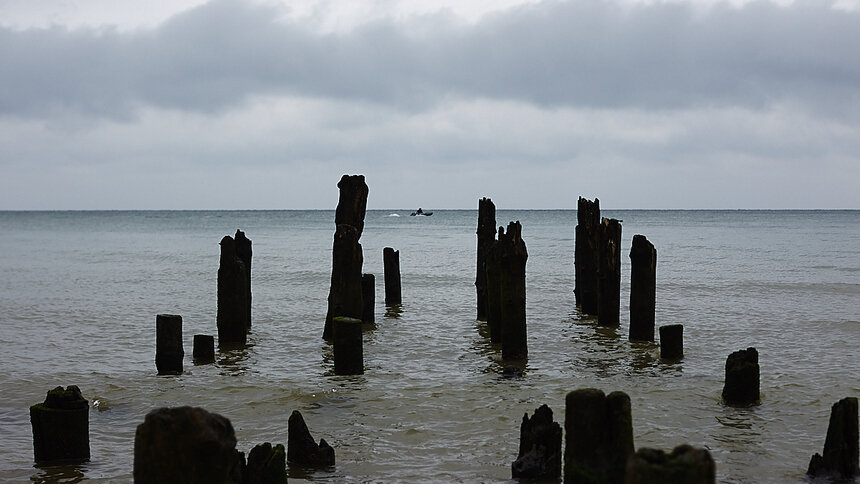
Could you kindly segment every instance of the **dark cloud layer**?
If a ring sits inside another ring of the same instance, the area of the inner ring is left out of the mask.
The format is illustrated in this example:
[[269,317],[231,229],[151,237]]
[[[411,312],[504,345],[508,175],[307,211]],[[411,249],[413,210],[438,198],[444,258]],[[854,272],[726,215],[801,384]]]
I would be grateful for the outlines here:
[[272,7],[251,6],[236,0],[216,0],[176,16],[154,30],[124,32],[107,29],[0,29],[0,116],[48,117],[62,111],[120,119],[133,116],[140,105],[199,112],[221,112],[257,95],[282,95],[359,100],[410,110],[428,107],[447,97],[524,101],[540,106],[663,109],[738,106],[757,108],[783,102],[839,115],[856,113],[860,90],[860,13],[835,10],[820,2],[783,7],[767,2],[754,2],[737,9],[723,4],[700,12],[685,4],[667,3],[633,6],[595,0],[522,6],[485,17],[476,24],[458,24],[442,14],[401,22],[372,22],[346,32],[323,34],[300,22],[279,20],[281,12]]

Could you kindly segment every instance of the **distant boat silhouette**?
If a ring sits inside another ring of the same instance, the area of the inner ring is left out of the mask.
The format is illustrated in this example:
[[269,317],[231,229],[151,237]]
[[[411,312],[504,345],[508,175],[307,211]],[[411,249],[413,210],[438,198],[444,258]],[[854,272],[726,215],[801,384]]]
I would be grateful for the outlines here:
[[432,216],[434,212],[425,212],[419,207],[416,211],[411,213],[410,216],[416,216],[420,215],[427,216]]

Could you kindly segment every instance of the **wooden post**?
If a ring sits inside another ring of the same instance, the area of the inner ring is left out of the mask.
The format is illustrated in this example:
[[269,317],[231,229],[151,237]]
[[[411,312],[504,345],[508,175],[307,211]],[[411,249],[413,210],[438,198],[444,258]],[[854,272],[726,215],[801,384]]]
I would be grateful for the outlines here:
[[680,324],[668,325],[659,327],[660,341],[660,358],[667,360],[679,360],[683,358],[683,326]]
[[599,201],[596,197],[593,202],[579,196],[577,211],[577,217],[578,223],[575,229],[575,252],[574,256],[575,276],[575,295],[577,304],[583,314],[594,315],[598,314],[598,284],[599,254],[598,250],[600,241],[600,214]]
[[242,261],[245,267],[245,289],[247,301],[247,315],[246,324],[249,329],[251,326],[252,299],[251,288],[251,270],[252,248],[252,241],[246,237],[244,232],[237,230],[234,238],[237,257]]
[[645,236],[636,234],[633,238],[629,256],[631,261],[630,316],[629,340],[654,341],[655,317],[656,282],[656,271],[657,253],[654,247]]
[[592,482],[623,483],[628,458],[634,451],[630,398],[626,393],[618,391],[606,395],[599,389],[580,389],[566,394],[565,423],[564,482]]
[[620,322],[620,297],[621,275],[621,225],[619,220],[603,218],[601,222],[600,233],[600,250],[598,280],[598,324],[602,326],[618,326]]
[[367,273],[362,275],[362,296],[364,308],[362,316],[362,322],[365,324],[375,324],[375,275]]
[[533,417],[529,419],[528,414],[524,414],[520,429],[520,442],[518,458],[512,465],[512,478],[551,479],[558,480],[561,474],[562,450],[562,430],[559,424],[553,421],[553,412],[547,405],[543,405],[535,410]]
[[495,211],[495,207],[490,198],[483,198],[479,200],[478,209],[477,242],[477,259],[476,282],[475,282],[477,294],[477,320],[488,320],[488,305],[487,268],[487,254],[495,239],[496,230]]
[[673,483],[696,484],[715,484],[716,467],[714,461],[708,450],[695,448],[688,445],[677,446],[669,455],[661,450],[646,448],[641,448],[628,460],[625,484],[660,484]]
[[747,406],[757,404],[760,399],[760,370],[758,360],[758,353],[755,348],[751,347],[745,350],[740,350],[732,353],[728,356],[725,367],[725,382],[722,395],[725,404],[733,406]]
[[823,455],[815,453],[810,462],[807,473],[811,476],[829,476],[836,479],[848,481],[859,475],[860,471],[858,464],[858,399],[854,397],[847,397],[839,401],[832,406],[824,447]]
[[184,351],[182,341],[182,317],[179,315],[159,314],[156,318],[156,365],[159,375],[178,375],[183,373],[183,365]]
[[499,231],[498,251],[500,282],[502,360],[516,360],[525,359],[528,353],[527,344],[526,309],[526,264],[528,256],[526,246],[522,238],[522,227],[519,221],[509,223],[507,232]]
[[[491,343],[501,343],[501,290],[498,240],[493,240],[493,242],[489,245],[486,256],[487,309],[487,323],[490,334]],[[503,233],[503,228],[499,227],[498,231]]]
[[334,317],[333,322],[334,370],[336,375],[350,375],[363,374],[364,370],[363,363],[363,343],[362,322],[360,319],[344,317]]
[[240,347],[245,345],[247,340],[247,333],[250,323],[248,319],[249,313],[250,295],[248,289],[247,276],[248,272],[242,259],[237,255],[236,242],[231,236],[224,236],[220,242],[221,252],[218,272],[217,295],[217,322],[219,346],[224,347]]
[[335,451],[323,438],[317,445],[312,437],[302,415],[298,410],[294,410],[288,419],[288,429],[287,460],[291,466],[295,466],[307,468],[317,468],[335,466]]
[[383,251],[384,272],[385,294],[385,302],[386,306],[402,305],[401,290],[400,265],[399,262],[399,252],[390,247],[386,247]]
[[89,405],[77,386],[72,385],[64,389],[60,386],[49,391],[44,402],[30,407],[30,417],[33,435],[34,459],[37,464],[72,463],[90,460],[88,424],[88,415]]
[[215,336],[198,334],[199,335],[194,335],[193,342],[193,358],[194,364],[205,364],[215,362],[214,337]]

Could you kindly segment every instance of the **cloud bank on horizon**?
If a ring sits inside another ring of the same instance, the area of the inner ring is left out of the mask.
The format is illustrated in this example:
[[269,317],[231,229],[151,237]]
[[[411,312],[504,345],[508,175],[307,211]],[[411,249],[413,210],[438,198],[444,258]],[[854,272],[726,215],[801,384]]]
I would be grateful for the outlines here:
[[[451,10],[402,12],[395,1],[370,13],[341,12],[336,4],[306,2],[303,14],[276,3],[212,0],[133,28],[40,22],[38,12],[19,12],[31,25],[0,22],[0,166],[0,209],[226,208],[332,208],[337,200],[335,184],[342,173],[364,173],[369,179],[371,208],[413,207],[470,208],[484,195],[506,208],[572,208],[578,196],[599,197],[608,208],[860,208],[860,12],[845,2],[750,3],[697,5],[686,2],[635,3],[607,0],[515,2],[470,18]],[[337,24],[340,13],[352,20]]]

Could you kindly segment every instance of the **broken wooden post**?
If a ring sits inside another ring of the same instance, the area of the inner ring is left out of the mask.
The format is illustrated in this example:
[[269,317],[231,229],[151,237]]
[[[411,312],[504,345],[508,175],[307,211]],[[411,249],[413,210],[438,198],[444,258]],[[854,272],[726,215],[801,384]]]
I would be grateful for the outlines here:
[[576,302],[583,314],[594,315],[598,314],[598,284],[600,229],[600,216],[599,201],[596,197],[593,202],[579,196],[577,211],[577,225],[575,229],[575,252],[574,256],[575,276],[575,294]]
[[679,360],[683,358],[683,325],[679,324],[665,325],[659,328],[660,340],[660,358],[666,360]]
[[668,483],[689,484],[715,484],[716,465],[708,450],[695,448],[688,445],[677,446],[669,455],[661,450],[646,448],[641,448],[628,460],[624,484],[664,484]]
[[155,359],[157,370],[159,375],[178,375],[183,373],[183,366],[184,352],[182,340],[182,319],[181,315],[159,314],[156,317],[156,355]]
[[77,386],[71,385],[64,389],[60,386],[48,391],[43,403],[30,406],[30,415],[33,437],[34,459],[38,465],[82,462],[90,459],[88,420],[89,405]]
[[323,468],[335,465],[335,451],[324,439],[320,439],[319,445],[315,443],[301,414],[298,410],[294,410],[288,419],[288,429],[287,460],[290,465],[308,468]]
[[827,476],[833,479],[849,481],[860,474],[860,468],[858,468],[858,399],[854,397],[847,397],[835,403],[832,407],[823,451],[823,455],[815,453],[808,466],[807,474],[814,477],[819,476]]
[[247,300],[247,309],[246,324],[249,329],[251,326],[252,297],[251,290],[251,270],[252,248],[252,241],[246,237],[244,232],[237,229],[234,239],[237,257],[243,262],[245,269],[245,289]]
[[536,409],[530,420],[528,414],[524,414],[520,429],[520,443],[518,457],[512,465],[512,478],[557,479],[561,476],[562,448],[562,430],[559,424],[553,421],[553,414],[551,409],[545,404]]
[[386,306],[400,305],[402,303],[401,292],[400,263],[399,265],[399,252],[390,247],[385,247],[383,250],[384,274],[385,296],[385,302]]
[[630,300],[630,317],[629,340],[654,341],[655,317],[656,282],[656,271],[657,251],[645,236],[636,234],[633,238],[629,256],[631,261]]
[[[363,230],[368,192],[368,188],[363,175],[343,175],[337,186],[339,190],[339,198],[335,215],[336,232],[334,237],[333,250],[332,276],[323,336],[327,341],[332,339],[332,317],[339,316],[361,318],[364,310],[361,288],[361,279],[363,259],[362,250],[359,240]],[[352,227],[351,231],[345,227]]]
[[205,364],[215,362],[214,337],[215,336],[198,334],[193,336],[193,360],[194,364]]
[[619,220],[602,218],[600,229],[600,246],[598,281],[598,324],[602,326],[618,326],[620,322],[621,255],[621,225]]
[[745,350],[740,350],[732,353],[728,356],[725,367],[725,382],[721,397],[727,405],[736,406],[745,406],[757,404],[760,399],[760,370],[758,360],[758,353],[755,348],[751,347]]
[[[487,249],[486,259],[487,309],[487,324],[490,334],[490,339],[492,343],[501,343],[501,320],[502,316],[501,309],[501,290],[500,273],[498,241],[494,239]],[[503,228],[499,226],[499,232],[503,232]]]
[[334,371],[336,375],[350,375],[363,374],[364,370],[363,363],[363,343],[362,322],[360,319],[337,316],[333,318],[333,335]]
[[362,275],[362,296],[364,309],[362,315],[362,322],[366,324],[375,324],[375,275],[367,273]]
[[477,261],[476,282],[475,282],[477,294],[477,319],[486,321],[488,317],[488,305],[487,301],[488,297],[487,278],[487,254],[495,239],[496,230],[495,211],[495,206],[491,200],[485,197],[479,200],[478,209],[477,240]]
[[247,275],[245,264],[237,254],[236,241],[228,235],[222,238],[220,245],[221,249],[217,288],[217,322],[219,347],[240,347],[246,344],[247,338],[250,297],[248,290]]
[[507,233],[499,230],[498,252],[500,283],[502,360],[517,360],[526,358],[528,353],[527,344],[526,309],[526,264],[528,256],[526,246],[522,238],[522,227],[519,221],[509,223]]
[[333,263],[331,283],[331,288],[328,301],[328,309],[323,337],[329,341],[333,336],[332,321],[334,317],[342,316],[359,319],[363,316],[364,308],[361,279],[363,260],[362,248],[358,241],[359,234],[356,228],[345,224],[337,225],[333,243]]
[[565,422],[564,482],[594,482],[623,483],[627,461],[634,451],[630,398],[626,393],[618,391],[606,395],[599,389],[580,389],[568,393],[566,397]]
[[283,444],[278,444],[274,446],[268,442],[257,445],[249,451],[244,477],[243,484],[287,484],[286,463],[286,452]]
[[134,440],[133,478],[135,483],[212,483],[241,484],[244,471],[244,455],[235,449],[237,441],[233,427],[227,418],[200,408],[186,406],[153,410],[145,416],[144,422],[137,427]]

